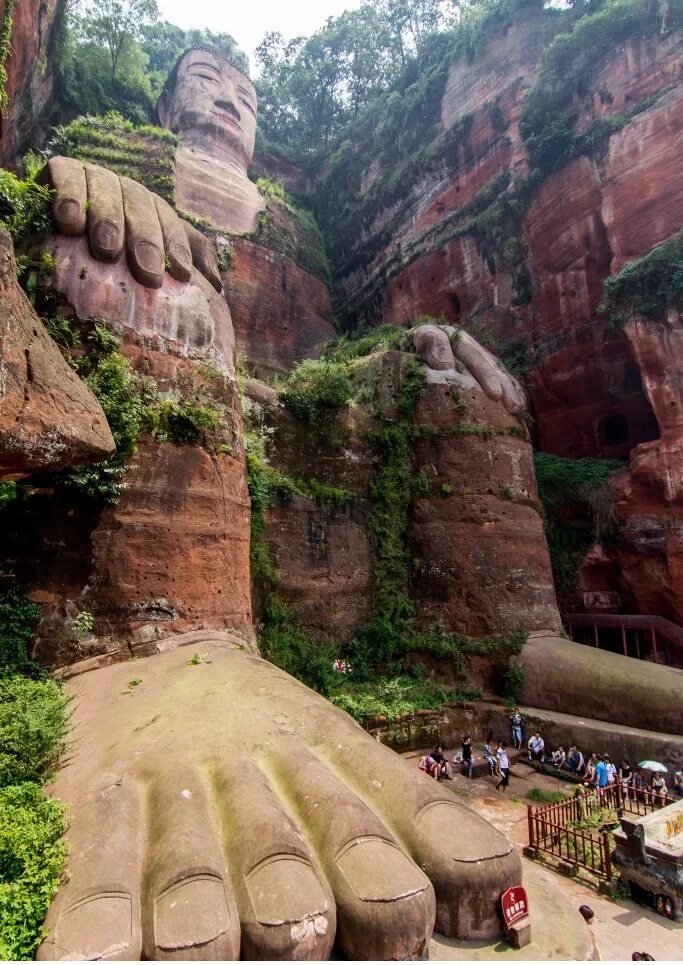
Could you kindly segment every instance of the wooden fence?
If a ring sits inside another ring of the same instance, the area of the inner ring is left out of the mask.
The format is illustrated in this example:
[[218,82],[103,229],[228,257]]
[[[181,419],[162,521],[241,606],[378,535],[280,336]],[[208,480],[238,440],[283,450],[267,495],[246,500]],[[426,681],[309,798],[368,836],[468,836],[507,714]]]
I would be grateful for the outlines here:
[[597,876],[612,880],[611,844],[609,831],[585,830],[569,826],[591,817],[596,811],[604,808],[615,812],[618,817],[625,813],[644,815],[674,801],[670,796],[665,799],[650,790],[635,790],[616,783],[601,790],[595,790],[560,803],[535,806],[531,804],[527,805],[529,840],[530,847],[577,866],[585,868]]

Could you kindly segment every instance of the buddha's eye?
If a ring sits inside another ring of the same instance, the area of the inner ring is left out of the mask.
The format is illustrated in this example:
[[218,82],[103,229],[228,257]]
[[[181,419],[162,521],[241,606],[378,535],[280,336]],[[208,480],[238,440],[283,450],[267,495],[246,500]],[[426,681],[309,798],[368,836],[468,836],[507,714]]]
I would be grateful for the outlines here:
[[201,73],[196,73],[191,76],[200,78],[204,80],[207,80],[214,84],[218,83],[217,79],[209,75]]
[[240,101],[248,110],[255,118],[256,114],[256,113],[252,105],[245,99],[240,97]]

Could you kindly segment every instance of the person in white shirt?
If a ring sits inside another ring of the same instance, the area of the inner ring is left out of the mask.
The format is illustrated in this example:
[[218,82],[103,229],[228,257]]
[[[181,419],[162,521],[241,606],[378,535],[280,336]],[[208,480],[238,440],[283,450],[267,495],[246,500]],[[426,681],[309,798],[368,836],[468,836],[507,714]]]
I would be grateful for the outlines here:
[[537,730],[528,742],[529,759],[542,761],[543,759],[544,745],[545,747],[544,741],[539,732]]
[[496,755],[501,776],[500,782],[496,785],[496,789],[502,789],[504,794],[509,784],[510,766],[507,750],[507,743],[503,741],[499,741],[497,746]]
[[604,755],[604,760],[606,765],[607,773],[608,784],[615,784],[617,776],[617,769],[615,764],[610,760],[609,755]]

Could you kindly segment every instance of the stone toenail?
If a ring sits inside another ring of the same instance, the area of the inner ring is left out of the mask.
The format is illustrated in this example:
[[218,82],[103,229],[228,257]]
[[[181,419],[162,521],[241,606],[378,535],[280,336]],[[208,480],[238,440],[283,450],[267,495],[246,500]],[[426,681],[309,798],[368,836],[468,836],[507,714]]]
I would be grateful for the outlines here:
[[428,880],[416,865],[394,844],[380,838],[373,837],[356,839],[343,847],[336,857],[336,863],[353,892],[362,901],[372,901],[385,902],[395,901],[424,891],[428,886]]
[[263,925],[280,925],[288,923],[295,923],[321,915],[328,911],[329,902],[316,873],[310,863],[300,857],[292,855],[276,855],[260,863],[244,878],[256,919]]
[[75,223],[81,218],[81,206],[79,202],[74,199],[64,199],[59,204],[57,209],[59,219],[65,223],[70,224]]
[[231,917],[223,880],[216,875],[202,873],[183,879],[167,888],[154,902],[154,933],[156,946],[164,951],[178,950],[204,944],[217,938],[228,930]]
[[147,241],[141,241],[136,245],[135,252],[138,264],[143,270],[153,275],[158,275],[162,273],[164,269],[164,262],[162,254],[159,248],[155,243]]
[[83,959],[104,959],[121,952],[131,945],[133,912],[131,895],[123,892],[111,891],[96,894],[82,899],[71,906],[59,917],[55,932],[55,946],[69,949],[72,957],[79,957]]

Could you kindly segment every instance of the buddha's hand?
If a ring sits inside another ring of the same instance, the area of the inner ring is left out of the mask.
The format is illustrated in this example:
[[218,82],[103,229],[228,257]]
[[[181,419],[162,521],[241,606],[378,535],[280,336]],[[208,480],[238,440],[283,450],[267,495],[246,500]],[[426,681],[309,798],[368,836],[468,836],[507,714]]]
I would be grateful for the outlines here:
[[39,178],[54,190],[53,217],[57,232],[69,236],[80,236],[87,232],[90,252],[97,260],[113,262],[119,259],[125,249],[128,264],[133,277],[141,284],[150,288],[161,288],[165,271],[181,282],[189,281],[193,264],[219,292],[222,288],[214,244],[191,225],[180,218],[166,201],[137,182],[99,166],[85,163],[73,158],[58,156],[49,160]]
[[48,914],[47,937],[37,954],[40,959],[268,959],[327,959],[334,946],[341,957],[385,960],[420,957],[434,929],[460,938],[483,939],[501,935],[500,895],[521,880],[520,859],[509,840],[442,786],[372,738],[346,714],[268,662],[215,640],[185,648],[83,674],[68,685],[75,702],[74,751],[54,790],[70,806],[68,875]]

